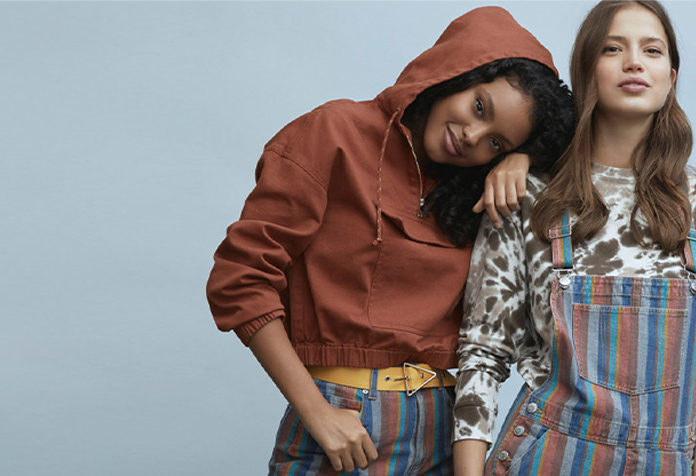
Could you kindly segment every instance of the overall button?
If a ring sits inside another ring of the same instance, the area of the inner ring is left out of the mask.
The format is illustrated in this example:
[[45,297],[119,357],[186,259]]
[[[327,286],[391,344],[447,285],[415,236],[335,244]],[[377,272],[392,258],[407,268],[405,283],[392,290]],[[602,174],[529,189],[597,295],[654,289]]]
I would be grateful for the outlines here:
[[529,403],[526,408],[527,412],[532,413],[536,413],[538,410],[538,406],[536,403],[532,402],[533,403]]
[[696,280],[691,280],[690,284],[690,288],[692,293],[696,293]]
[[505,450],[504,450],[499,453],[498,458],[501,461],[506,461],[509,457],[509,453]]
[[515,436],[519,436],[518,437],[523,435],[525,430],[523,426],[518,426],[514,428],[513,432]]

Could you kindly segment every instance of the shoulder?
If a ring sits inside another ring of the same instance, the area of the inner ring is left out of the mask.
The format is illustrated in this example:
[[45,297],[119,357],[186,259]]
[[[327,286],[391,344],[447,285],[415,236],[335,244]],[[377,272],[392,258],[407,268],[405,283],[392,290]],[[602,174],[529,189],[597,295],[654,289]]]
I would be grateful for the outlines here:
[[373,102],[358,102],[346,99],[341,99],[328,102],[299,117],[288,124],[277,133],[265,146],[265,150],[271,150],[283,155],[292,155],[293,153],[306,151],[308,146],[321,150],[333,144],[353,139],[356,131],[362,121],[369,121],[370,117],[375,115],[379,109]]
[[291,162],[304,169],[322,183],[327,183],[335,158],[346,152],[369,147],[371,137],[366,130],[372,124],[385,124],[384,115],[374,101],[358,102],[342,99],[326,103],[292,121],[277,133],[264,147],[264,155],[275,155]]

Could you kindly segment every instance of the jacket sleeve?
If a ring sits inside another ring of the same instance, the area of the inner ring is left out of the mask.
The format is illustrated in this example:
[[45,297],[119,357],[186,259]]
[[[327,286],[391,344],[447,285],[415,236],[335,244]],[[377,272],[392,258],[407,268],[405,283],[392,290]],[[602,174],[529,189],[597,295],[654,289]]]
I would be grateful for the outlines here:
[[457,354],[459,367],[454,414],[453,442],[464,439],[476,439],[491,443],[498,405],[498,393],[500,384],[509,377],[510,365],[517,360],[525,338],[525,299],[526,291],[524,241],[521,213],[516,213],[503,221],[500,229],[493,228],[487,216],[483,219],[474,248],[464,298],[464,311]]
[[[327,202],[326,188],[332,159],[330,149],[325,143],[315,148],[312,143],[325,136],[316,122],[317,110],[290,123],[269,142],[257,166],[255,187],[247,199],[239,221],[228,228],[226,237],[214,255],[214,265],[207,284],[207,296],[216,324],[221,331],[234,330],[245,345],[258,330],[273,319],[285,316],[285,311],[280,296],[287,286],[285,268],[306,248],[321,225]],[[315,151],[325,157],[306,157]]]

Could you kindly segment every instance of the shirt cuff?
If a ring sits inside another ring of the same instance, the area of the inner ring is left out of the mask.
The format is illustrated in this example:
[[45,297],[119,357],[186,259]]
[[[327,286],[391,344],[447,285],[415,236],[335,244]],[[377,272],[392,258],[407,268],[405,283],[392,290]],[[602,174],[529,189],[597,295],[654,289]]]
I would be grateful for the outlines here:
[[485,441],[491,444],[497,415],[499,390],[499,382],[488,373],[481,371],[461,371],[458,375],[458,382],[456,388],[456,398],[453,411],[454,419],[452,442],[466,439],[473,439]]

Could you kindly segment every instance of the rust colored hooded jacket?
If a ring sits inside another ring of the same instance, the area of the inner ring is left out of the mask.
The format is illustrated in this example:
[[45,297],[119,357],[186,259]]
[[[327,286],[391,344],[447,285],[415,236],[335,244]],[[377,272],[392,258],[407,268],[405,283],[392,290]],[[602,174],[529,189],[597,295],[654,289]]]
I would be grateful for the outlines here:
[[409,64],[395,83],[370,101],[358,102],[343,100],[329,102],[290,123],[268,142],[256,169],[257,184],[246,201],[240,220],[229,227],[227,237],[218,248],[207,288],[209,303],[218,328],[223,331],[234,330],[245,345],[262,326],[276,318],[283,318],[293,346],[304,364],[377,368],[399,365],[406,361],[427,363],[436,368],[456,367],[455,353],[461,318],[461,298],[467,275],[471,248],[456,248],[431,217],[418,217],[422,194],[420,172],[410,146],[410,131],[400,123],[405,109],[424,89],[500,58],[523,57],[541,62],[555,71],[550,53],[506,11],[495,6],[473,10],[452,22],[436,43]]

